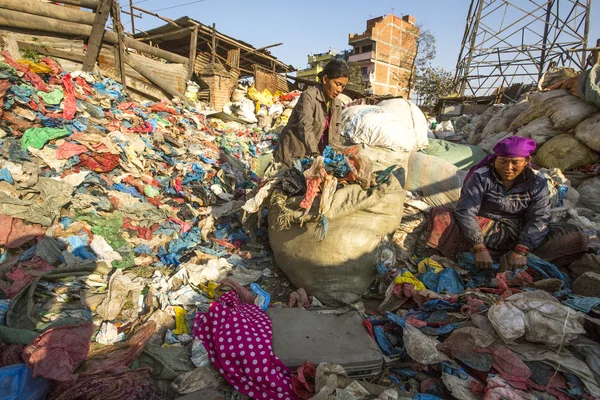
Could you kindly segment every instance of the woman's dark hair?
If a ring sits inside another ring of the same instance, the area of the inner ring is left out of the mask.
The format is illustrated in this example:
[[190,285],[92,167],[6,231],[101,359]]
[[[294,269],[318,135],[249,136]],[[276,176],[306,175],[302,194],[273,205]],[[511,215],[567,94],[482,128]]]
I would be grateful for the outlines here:
[[327,76],[330,79],[334,79],[342,77],[349,78],[349,70],[348,66],[345,62],[336,60],[330,61],[318,75],[320,81],[323,82],[323,76]]

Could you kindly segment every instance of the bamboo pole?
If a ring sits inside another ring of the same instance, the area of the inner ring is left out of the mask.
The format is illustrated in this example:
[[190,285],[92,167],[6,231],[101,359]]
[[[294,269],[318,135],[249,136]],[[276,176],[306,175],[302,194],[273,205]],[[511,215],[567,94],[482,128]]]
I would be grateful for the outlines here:
[[155,39],[166,39],[171,37],[180,35],[183,33],[187,33],[192,31],[195,29],[192,27],[185,27],[187,28],[178,29],[178,30],[161,33],[143,37],[139,37],[134,40],[145,42],[149,42]]
[[[0,26],[41,31],[72,36],[89,37],[92,30],[91,26],[53,19],[6,9],[2,9],[0,13]],[[187,64],[188,58],[149,45],[135,40],[129,37],[125,37],[124,42],[125,46],[157,57],[163,58],[169,62]],[[104,40],[113,45],[118,44],[118,34],[109,31],[104,33]]]
[[0,3],[0,8],[36,15],[53,18],[65,21],[89,25],[93,25],[95,18],[95,14],[89,11],[85,11],[39,2],[35,0],[2,0]]
[[[111,10],[112,0],[100,0],[95,16],[95,20],[92,28],[82,69],[85,72],[91,72],[93,69],[100,51],[102,45],[102,41],[105,31],[105,26]],[[116,42],[121,42],[120,37],[118,37]]]

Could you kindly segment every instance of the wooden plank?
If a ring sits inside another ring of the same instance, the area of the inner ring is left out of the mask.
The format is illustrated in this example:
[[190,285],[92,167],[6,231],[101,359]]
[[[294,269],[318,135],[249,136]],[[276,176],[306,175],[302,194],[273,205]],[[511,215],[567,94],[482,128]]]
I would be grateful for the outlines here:
[[238,69],[239,69],[240,65],[240,49],[233,49],[228,51],[227,60],[227,65],[228,65],[233,68]]
[[117,33],[118,37],[118,44],[115,49],[115,54],[117,58],[115,65],[118,69],[120,74],[122,84],[126,89],[127,85],[127,81],[125,69],[125,64],[124,59],[125,49],[123,41],[124,35],[124,29],[120,19],[120,7],[119,2],[115,0],[112,4],[111,10],[113,21],[113,26]]
[[[107,20],[110,13],[112,2],[112,0],[100,0],[89,40],[85,59],[83,65],[83,72],[91,72],[96,62],[101,46]],[[117,36],[117,42],[120,40]]]
[[98,6],[99,1],[97,0],[61,0],[60,2],[65,4],[78,6],[81,7],[95,10]]
[[178,36],[184,33],[186,34],[194,30],[195,29],[191,27],[188,27],[180,29],[173,31],[171,31],[163,33],[151,35],[146,37],[140,37],[135,39],[139,41],[146,42],[151,41],[155,39],[165,39],[170,38],[174,36]]
[[16,11],[24,12],[30,14],[53,18],[61,20],[89,25],[93,25],[95,18],[94,13],[87,11],[83,11],[76,9],[40,2],[36,0],[2,0],[0,3],[0,8]]
[[194,71],[194,63],[197,51],[198,29],[197,25],[191,33],[190,44],[190,49],[188,63],[188,80],[192,78]]
[[[89,37],[91,35],[92,27],[88,25],[75,23],[53,19],[11,10],[3,9],[0,13],[0,26],[54,33],[63,35],[78,36],[85,36]],[[174,63],[187,64],[188,58],[160,49],[151,46],[145,43],[139,42],[129,37],[125,37],[124,42],[125,46],[166,60]],[[118,34],[109,31],[104,33],[104,40],[111,44],[118,44]]]

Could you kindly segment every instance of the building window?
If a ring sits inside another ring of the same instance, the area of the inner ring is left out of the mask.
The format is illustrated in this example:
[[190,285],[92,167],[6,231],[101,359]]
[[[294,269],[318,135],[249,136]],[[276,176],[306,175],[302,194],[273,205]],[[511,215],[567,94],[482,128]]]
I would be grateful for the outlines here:
[[368,68],[366,67],[362,67],[361,70],[361,74],[363,75],[367,75],[368,73]]
[[371,51],[373,50],[373,46],[371,45],[366,45],[368,46],[363,46],[362,49],[362,53],[372,52]]
[[354,47],[354,54],[360,54],[360,47]]

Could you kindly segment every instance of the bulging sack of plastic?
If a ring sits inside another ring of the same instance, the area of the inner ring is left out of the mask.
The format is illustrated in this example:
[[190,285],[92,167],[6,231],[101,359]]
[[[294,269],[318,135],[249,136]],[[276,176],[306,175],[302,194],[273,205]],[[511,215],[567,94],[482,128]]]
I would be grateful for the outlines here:
[[585,333],[582,314],[562,304],[550,294],[544,291],[518,293],[498,302],[489,309],[488,317],[492,325],[498,334],[505,343],[511,343],[523,337],[528,341],[536,343],[542,343],[552,347],[567,345],[580,335]]
[[358,105],[346,108],[342,113],[342,118],[340,127],[341,133],[355,143],[359,143],[386,148],[398,151],[411,151],[428,147],[428,128],[425,116],[415,105],[408,101],[402,99],[386,100],[375,106]]
[[441,344],[438,340],[423,333],[417,328],[408,323],[407,322],[403,328],[403,339],[408,355],[414,360],[421,364],[427,365],[438,364],[443,361],[448,361],[449,359],[446,355],[438,350],[437,345]]
[[446,207],[455,208],[460,196],[460,190],[462,186],[466,172],[458,170],[456,166],[436,156],[431,156],[418,152],[413,152],[410,157],[406,174],[406,182],[404,188],[409,191],[423,198],[424,202],[435,207]]
[[573,135],[567,134],[562,134],[552,138],[539,148],[535,156],[535,161],[540,165],[547,168],[558,168],[564,171],[588,165],[593,164],[600,158],[600,154],[594,151],[576,139]]
[[306,290],[308,294],[314,296],[327,305],[351,304],[359,300],[376,276],[376,265],[380,243],[384,237],[391,234],[397,229],[402,217],[405,194],[397,179],[392,176],[389,181],[372,190],[365,191],[358,185],[349,185],[336,191],[326,216],[328,220],[328,230],[324,240],[319,240],[317,233],[318,229],[319,201],[315,200],[311,209],[303,223],[304,210],[299,208],[302,197],[289,198],[276,190],[271,199],[268,218],[269,226],[269,240],[277,264],[295,286]]
[[575,137],[587,146],[593,150],[600,152],[600,112],[587,119],[583,121],[576,127],[575,132]]
[[600,213],[600,177],[595,177],[585,181],[578,187],[578,191],[580,196],[580,205],[588,208]]

